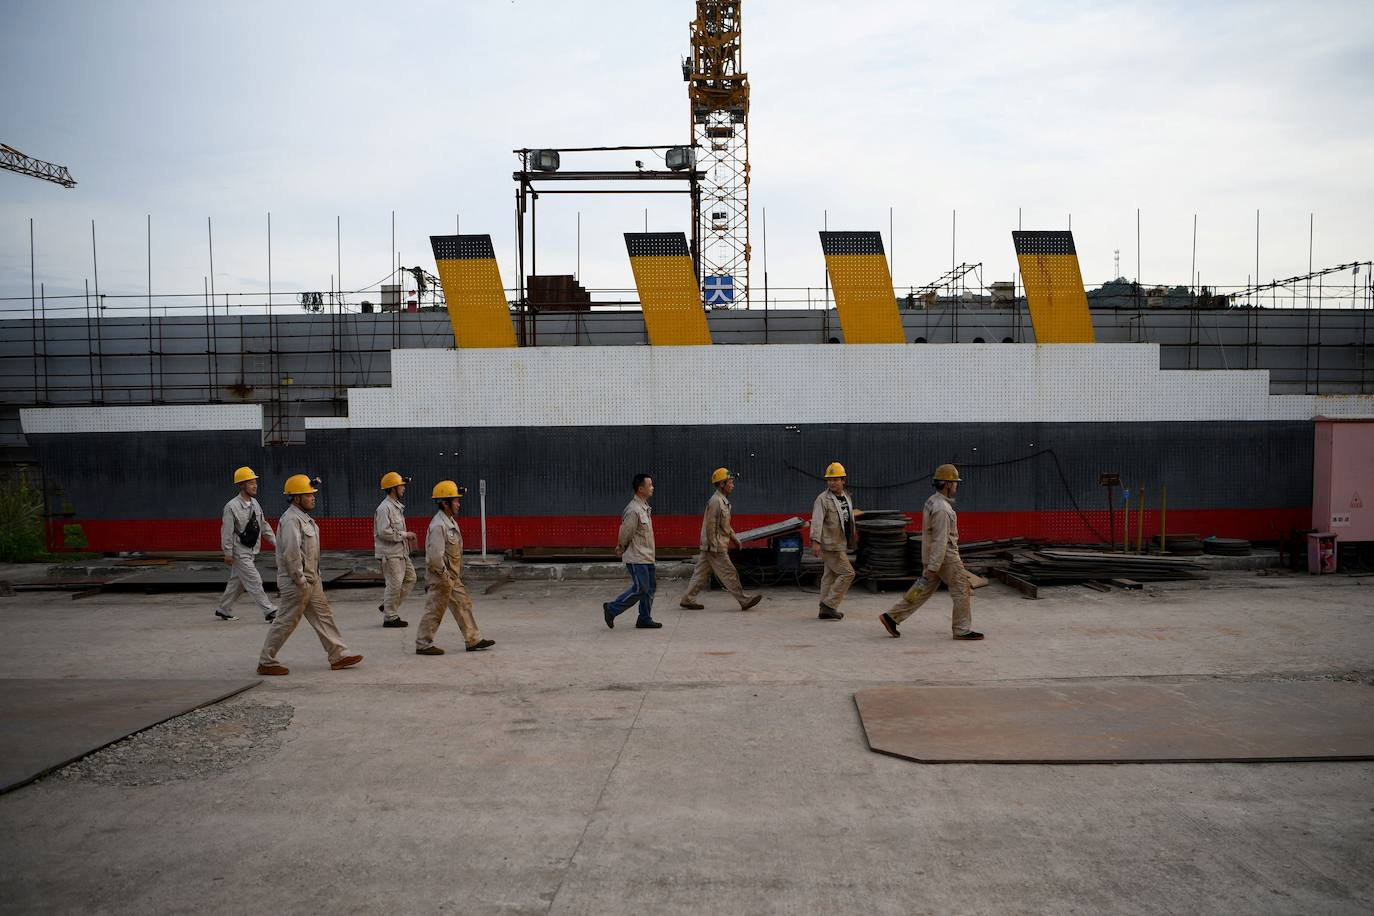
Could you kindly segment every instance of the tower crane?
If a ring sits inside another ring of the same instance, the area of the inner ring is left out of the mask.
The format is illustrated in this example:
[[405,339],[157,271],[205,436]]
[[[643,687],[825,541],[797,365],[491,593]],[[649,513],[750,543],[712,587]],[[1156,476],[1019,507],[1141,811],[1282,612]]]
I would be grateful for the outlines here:
[[0,143],[0,168],[59,184],[67,188],[72,188],[77,184],[66,167],[30,157],[18,150],[4,143]]

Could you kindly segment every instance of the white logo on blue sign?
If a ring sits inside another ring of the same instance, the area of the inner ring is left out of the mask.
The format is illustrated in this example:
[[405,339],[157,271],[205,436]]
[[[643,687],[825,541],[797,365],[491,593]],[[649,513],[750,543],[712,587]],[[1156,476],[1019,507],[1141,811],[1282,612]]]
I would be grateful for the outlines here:
[[727,305],[733,302],[734,289],[733,284],[733,277],[729,275],[713,275],[707,277],[703,284],[703,291],[706,305]]

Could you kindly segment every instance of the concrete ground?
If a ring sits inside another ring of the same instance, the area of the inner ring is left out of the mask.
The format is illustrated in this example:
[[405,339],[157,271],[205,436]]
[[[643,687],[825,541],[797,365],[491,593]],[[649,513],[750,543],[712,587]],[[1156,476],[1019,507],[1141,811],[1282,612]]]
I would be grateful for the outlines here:
[[[1012,766],[915,764],[868,751],[851,694],[867,685],[1034,683],[1087,678],[1345,678],[1374,683],[1374,580],[1232,573],[1130,593],[1056,587],[1032,602],[997,584],[975,591],[975,625],[989,635],[981,644],[949,640],[947,596],[940,594],[892,640],[874,619],[896,596],[852,591],[841,623],[815,620],[816,595],[793,587],[770,589],[758,609],[741,615],[719,591],[707,594],[703,612],[677,608],[681,582],[665,582],[656,611],[663,630],[605,629],[599,610],[618,582],[515,582],[476,597],[476,616],[495,649],[467,655],[451,619],[440,629],[441,658],[412,654],[420,598],[406,605],[410,630],[381,629],[375,588],[332,594],[344,638],[367,658],[358,668],[333,673],[304,624],[282,652],[291,676],[270,679],[227,705],[291,707],[281,740],[242,739],[232,766],[171,768],[151,783],[97,762],[0,797],[0,908],[7,912],[650,913],[1367,913],[1374,909],[1374,762],[1225,765]],[[244,602],[240,621],[214,622],[212,594],[106,595],[73,601],[67,592],[24,593],[0,599],[0,677],[234,677],[251,674],[266,627]],[[206,727],[203,750],[220,739]]]

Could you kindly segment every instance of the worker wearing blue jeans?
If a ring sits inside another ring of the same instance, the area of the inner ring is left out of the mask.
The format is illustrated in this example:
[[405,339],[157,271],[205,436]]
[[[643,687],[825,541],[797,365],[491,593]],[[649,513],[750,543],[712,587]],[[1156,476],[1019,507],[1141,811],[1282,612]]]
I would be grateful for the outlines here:
[[625,563],[632,579],[630,587],[614,600],[603,604],[603,619],[609,628],[614,628],[614,618],[638,603],[639,609],[636,629],[660,629],[662,624],[652,619],[652,605],[656,587],[655,548],[649,500],[654,492],[653,479],[648,474],[637,474],[633,480],[634,496],[624,509],[615,552]]

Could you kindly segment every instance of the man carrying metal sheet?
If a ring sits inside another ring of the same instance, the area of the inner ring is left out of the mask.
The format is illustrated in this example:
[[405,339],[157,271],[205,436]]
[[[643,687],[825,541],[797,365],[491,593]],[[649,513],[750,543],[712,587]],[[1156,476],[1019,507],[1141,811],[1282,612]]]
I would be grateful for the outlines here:
[[937,591],[941,580],[947,585],[953,600],[952,626],[953,638],[957,640],[982,640],[984,634],[971,630],[971,583],[959,553],[957,518],[953,503],[961,479],[954,465],[945,464],[936,469],[932,481],[935,491],[925,503],[922,515],[922,574],[905,594],[902,600],[880,616],[880,621],[892,637],[900,637],[898,626],[925,603]]
[[404,505],[401,501],[410,478],[405,478],[395,471],[388,471],[381,479],[381,489],[387,494],[374,512],[374,554],[379,560],[385,583],[384,599],[378,610],[383,614],[383,626],[389,628],[406,627],[409,623],[399,617],[399,607],[416,583],[416,573],[409,556],[410,551],[417,543],[417,536],[406,528]]
[[639,608],[636,628],[649,629],[661,628],[662,624],[652,619],[651,613],[656,587],[655,546],[649,501],[654,491],[654,483],[651,475],[640,473],[633,478],[632,485],[635,495],[624,509],[615,552],[626,565],[632,581],[630,586],[614,600],[603,604],[603,618],[608,628],[614,628],[614,618],[637,604]]
[[431,493],[438,510],[428,526],[425,552],[428,595],[424,613],[417,626],[416,655],[443,655],[445,650],[433,644],[433,638],[446,610],[451,611],[463,635],[467,652],[482,651],[494,645],[494,640],[482,638],[472,612],[472,601],[461,579],[463,539],[455,518],[467,489],[457,486],[454,481],[444,480],[435,485]]
[[362,660],[363,655],[351,653],[343,642],[323,590],[319,567],[320,541],[318,526],[310,514],[314,509],[320,481],[298,473],[288,478],[283,488],[292,505],[280,516],[276,546],[278,575],[277,580],[281,609],[272,623],[261,652],[257,671],[258,675],[288,675],[290,670],[277,661],[277,654],[304,616],[316,633],[329,658],[331,669],[338,670],[354,666]]
[[706,505],[700,536],[700,549],[687,590],[680,602],[680,606],[698,611],[704,607],[695,600],[700,591],[707,587],[713,573],[727,591],[739,602],[741,610],[749,610],[761,601],[761,595],[746,596],[741,586],[737,572],[728,554],[729,549],[741,547],[731,525],[731,505],[728,497],[734,489],[737,475],[722,467],[713,472],[711,482],[716,490]]
[[817,496],[813,506],[810,536],[812,554],[823,559],[824,571],[820,585],[819,620],[841,620],[844,615],[838,609],[855,577],[854,569],[848,557],[848,551],[856,547],[858,542],[858,532],[853,520],[863,514],[854,507],[852,499],[846,491],[847,476],[844,466],[838,462],[831,462],[825,470],[827,489]]
[[258,489],[258,476],[247,466],[235,470],[234,481],[240,492],[226,504],[222,512],[221,543],[225,564],[230,567],[229,579],[214,615],[221,620],[237,620],[232,611],[233,604],[246,592],[263,613],[265,621],[270,623],[278,612],[267,596],[255,560],[264,538],[275,546],[275,535],[255,497]]

